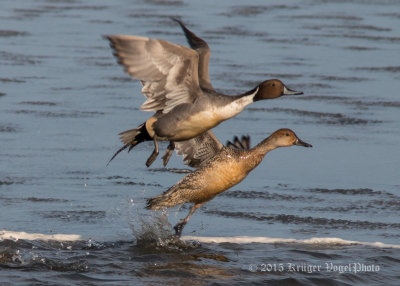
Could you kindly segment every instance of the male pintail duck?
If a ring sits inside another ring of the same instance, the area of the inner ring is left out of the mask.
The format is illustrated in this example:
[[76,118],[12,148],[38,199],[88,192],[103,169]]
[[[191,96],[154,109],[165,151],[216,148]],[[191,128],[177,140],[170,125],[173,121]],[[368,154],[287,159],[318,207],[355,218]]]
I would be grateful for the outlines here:
[[[196,170],[188,174],[164,193],[147,200],[147,208],[154,210],[168,208],[175,206],[179,204],[190,203],[194,204],[187,216],[174,226],[176,235],[180,236],[183,228],[197,208],[214,198],[214,197],[242,181],[263,159],[267,152],[279,147],[286,147],[295,145],[307,147],[313,146],[299,139],[295,133],[289,129],[279,129],[252,149],[247,149],[248,144],[248,140],[242,138],[242,142],[228,144],[232,147],[226,147],[221,144],[211,131],[206,132],[192,139],[186,141],[176,142],[176,148],[179,154],[184,155],[185,164],[198,168]],[[241,145],[246,149],[241,149]]]
[[216,126],[220,123],[240,113],[245,107],[253,102],[265,99],[271,99],[286,95],[295,95],[303,93],[288,88],[278,79],[265,80],[253,89],[240,95],[233,96],[217,93],[211,85],[208,70],[210,50],[206,42],[187,29],[181,21],[174,19],[181,27],[191,48],[178,45],[163,40],[137,36],[121,35],[112,35],[104,36],[108,39],[118,61],[133,78],[141,80],[143,87],[141,91],[148,98],[140,109],[146,111],[152,111],[156,113],[144,123],[133,129],[120,133],[121,140],[125,145],[114,154],[110,161],[120,152],[129,147],[129,151],[136,145],[145,141],[154,141],[154,150],[145,165],[150,166],[159,154],[157,140],[171,141],[163,158],[166,165],[174,149],[174,142],[191,139]]

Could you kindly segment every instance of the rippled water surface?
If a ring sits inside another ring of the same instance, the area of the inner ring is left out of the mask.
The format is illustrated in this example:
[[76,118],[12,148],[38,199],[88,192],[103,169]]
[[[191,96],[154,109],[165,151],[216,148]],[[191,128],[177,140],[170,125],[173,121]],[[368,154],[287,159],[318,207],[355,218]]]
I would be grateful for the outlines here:
[[[396,1],[361,0],[355,1],[169,1],[2,0],[0,7],[0,283],[6,285],[62,285],[205,284],[238,285],[246,283],[265,285],[398,285],[400,261],[400,131],[400,64],[398,57],[400,38],[400,3]],[[235,135],[249,134],[254,145],[277,129],[285,127],[293,129],[302,140],[312,143],[314,148],[291,147],[275,150],[240,184],[219,196],[198,210],[184,230],[182,241],[172,237],[171,227],[189,211],[188,206],[155,213],[144,209],[146,199],[166,190],[188,172],[180,157],[174,154],[167,169],[163,168],[160,157],[149,169],[144,164],[153,147],[152,143],[138,145],[129,153],[122,153],[106,168],[107,161],[120,146],[118,132],[138,126],[151,114],[138,110],[144,100],[139,82],[129,78],[116,63],[103,34],[130,34],[154,37],[185,45],[185,39],[179,27],[169,17],[179,17],[198,35],[207,41],[211,49],[210,75],[214,87],[223,93],[237,94],[251,89],[266,78],[281,78],[290,88],[303,91],[304,95],[257,102],[236,117],[223,123],[215,129],[216,136],[224,143]]]

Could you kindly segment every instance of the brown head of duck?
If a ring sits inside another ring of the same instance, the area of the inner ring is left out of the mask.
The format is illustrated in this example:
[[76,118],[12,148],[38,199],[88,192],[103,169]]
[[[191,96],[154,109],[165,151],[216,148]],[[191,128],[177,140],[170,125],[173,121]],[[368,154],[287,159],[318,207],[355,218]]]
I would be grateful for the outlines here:
[[269,144],[278,147],[287,147],[295,145],[299,146],[308,147],[312,147],[312,145],[303,141],[296,135],[294,131],[284,128],[286,129],[280,129],[276,131],[271,135],[267,138]]
[[265,99],[272,99],[280,97],[284,95],[298,95],[303,94],[303,92],[290,89],[281,81],[278,79],[271,79],[263,82],[258,85],[258,90],[254,97],[253,101],[257,101]]
[[254,148],[254,152],[257,153],[263,157],[266,153],[274,149],[281,147],[299,146],[308,147],[312,147],[312,145],[301,140],[291,129],[284,128],[278,130],[273,133],[268,137],[262,141]]

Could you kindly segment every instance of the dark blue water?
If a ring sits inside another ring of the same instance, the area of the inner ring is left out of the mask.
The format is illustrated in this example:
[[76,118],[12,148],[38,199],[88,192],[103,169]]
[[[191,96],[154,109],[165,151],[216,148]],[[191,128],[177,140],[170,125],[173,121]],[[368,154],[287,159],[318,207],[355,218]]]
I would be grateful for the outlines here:
[[[248,2],[214,1],[105,1],[53,0],[19,1],[3,0],[0,6],[0,283],[6,285],[56,285],[208,284],[313,285],[398,285],[400,260],[400,149],[399,114],[400,64],[398,57],[400,38],[400,5],[399,1],[252,1]],[[164,191],[185,175],[181,157],[174,155],[166,170],[159,159],[148,169],[143,165],[153,149],[152,143],[138,145],[130,154],[122,153],[106,168],[107,161],[120,146],[118,133],[137,126],[152,114],[138,110],[144,99],[139,82],[130,79],[116,63],[107,42],[101,38],[105,34],[128,34],[154,37],[186,45],[182,32],[170,16],[179,17],[211,46],[210,76],[214,87],[222,92],[236,94],[251,89],[264,79],[279,78],[292,89],[304,91],[304,95],[259,102],[214,129],[222,143],[239,134],[249,134],[254,145],[279,128],[292,128],[303,141],[313,143],[313,148],[281,148],[268,154],[262,164],[241,183],[216,198],[198,210],[184,230],[182,242],[171,238],[171,227],[189,211],[187,206],[172,209],[165,213],[154,213],[144,209],[146,199]]]

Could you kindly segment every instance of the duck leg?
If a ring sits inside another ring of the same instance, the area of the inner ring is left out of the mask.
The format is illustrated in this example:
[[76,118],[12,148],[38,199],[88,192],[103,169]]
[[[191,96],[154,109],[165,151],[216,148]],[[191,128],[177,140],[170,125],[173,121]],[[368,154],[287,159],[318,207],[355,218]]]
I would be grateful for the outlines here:
[[204,203],[197,203],[191,208],[188,215],[178,223],[174,226],[175,233],[179,238],[181,235],[182,231],[184,227],[187,223],[192,215],[197,209],[197,208],[201,207]]
[[158,155],[159,154],[159,150],[158,143],[156,138],[153,139],[154,145],[154,149],[152,153],[149,158],[148,158],[146,162],[146,166],[149,167],[154,161]]
[[170,158],[175,148],[175,145],[173,141],[170,141],[170,142],[165,153],[162,158],[163,159],[163,163],[164,167],[167,165]]

